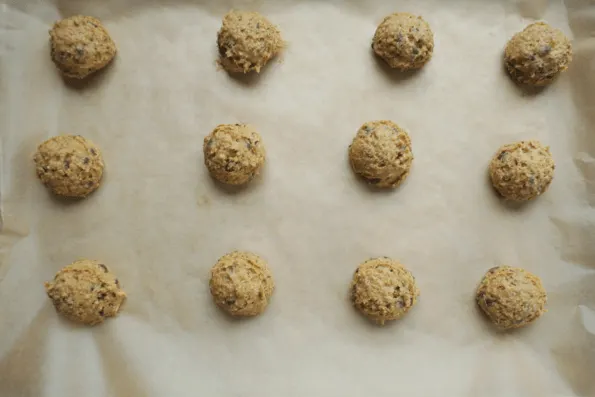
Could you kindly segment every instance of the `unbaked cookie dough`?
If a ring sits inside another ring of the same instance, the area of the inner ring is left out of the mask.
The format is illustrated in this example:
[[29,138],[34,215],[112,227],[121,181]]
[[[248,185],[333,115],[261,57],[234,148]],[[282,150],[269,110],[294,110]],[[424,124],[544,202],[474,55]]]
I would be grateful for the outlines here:
[[351,285],[351,299],[355,307],[364,315],[382,325],[387,321],[398,319],[408,312],[416,302],[419,292],[412,274],[400,263],[389,258],[383,257],[369,260],[359,265],[358,269],[355,271]]
[[74,198],[83,198],[98,188],[102,179],[104,164],[100,150],[93,142],[81,136],[67,135],[53,137],[42,143],[38,148],[34,158],[37,176],[54,194]]
[[477,289],[476,300],[478,304],[492,322],[501,329],[519,328],[530,324],[544,313],[547,299],[546,292],[539,277],[532,274],[521,268],[516,268],[508,266],[501,266],[490,269],[483,278]]
[[253,71],[260,72],[261,68],[265,66],[268,61],[279,53],[284,45],[279,29],[261,14],[254,12],[236,11],[232,10],[224,16],[221,29],[219,30],[217,42],[220,56],[219,62],[223,68],[230,72],[236,73],[241,72],[245,73]]
[[554,161],[548,147],[544,147],[539,141],[533,140],[531,141],[522,141],[502,146],[492,158],[489,168],[490,178],[495,189],[506,199],[517,201],[524,201],[533,199],[545,192],[548,188],[552,181],[555,167]]
[[373,38],[372,47],[375,53],[385,61],[390,67],[402,70],[418,69],[426,64],[432,56],[434,46],[433,33],[428,23],[420,16],[402,12],[400,13],[394,13],[384,18],[378,27]]
[[223,183],[233,185],[239,185],[249,182],[254,176],[258,175],[265,161],[265,149],[260,135],[250,126],[243,124],[224,124],[216,127],[204,140],[203,148],[205,165],[214,178]]
[[383,120],[367,122],[361,126],[349,148],[349,159],[353,171],[371,184],[384,188],[394,188],[400,185],[409,174],[413,159],[410,137],[407,132],[391,121]]
[[81,79],[102,68],[112,61],[117,51],[115,44],[99,20],[93,17],[77,15],[56,22],[50,31],[51,57],[58,69],[67,77]]
[[274,284],[272,275],[264,260],[253,253],[235,251],[221,257],[211,270],[210,290],[215,303],[222,309],[233,316],[254,316],[263,312],[267,306],[274,290]]
[[566,70],[572,59],[572,48],[570,40],[565,36],[563,32],[543,22],[537,22],[527,26],[524,30],[514,35],[507,44],[504,57],[506,67],[512,78],[520,83],[537,86],[543,86],[550,83],[562,72]]
[[105,265],[95,260],[82,259],[76,261],[60,270],[52,281],[45,283],[46,292],[58,312],[73,321],[88,325],[94,325],[103,322],[105,318],[115,316],[118,312],[126,297],[125,293],[121,288],[118,280]]

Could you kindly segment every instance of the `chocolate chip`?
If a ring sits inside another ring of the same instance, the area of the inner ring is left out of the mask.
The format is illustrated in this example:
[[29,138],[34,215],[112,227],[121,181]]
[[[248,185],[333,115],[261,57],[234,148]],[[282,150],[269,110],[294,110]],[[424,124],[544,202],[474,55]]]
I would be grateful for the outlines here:
[[70,160],[65,160],[64,163],[64,167],[65,169],[69,169],[70,165]]
[[104,300],[104,299],[106,296],[106,294],[104,293],[99,293],[98,295],[98,299],[100,300]]
[[99,315],[103,317],[105,314],[104,315],[104,311],[102,308],[99,312]]
[[496,304],[496,301],[491,299],[487,299],[486,298],[485,303],[487,306],[492,306],[495,302]]
[[91,148],[90,151],[91,154],[95,156],[97,155],[97,151],[93,148]]
[[379,178],[371,178],[367,179],[370,184],[377,184],[382,180]]
[[85,164],[88,164],[90,160],[88,157],[86,157],[83,159],[83,163]]
[[237,301],[234,299],[228,299],[224,302],[228,305],[232,305]]
[[503,160],[507,157],[507,153],[506,151],[502,151],[498,156],[498,160]]
[[98,266],[102,268],[104,271],[105,272],[107,273],[108,271],[108,269],[106,265],[102,264],[98,264]]
[[49,170],[47,166],[43,166],[42,169],[44,172],[48,172]]
[[114,281],[117,286],[121,285],[120,284],[118,279],[115,279]]

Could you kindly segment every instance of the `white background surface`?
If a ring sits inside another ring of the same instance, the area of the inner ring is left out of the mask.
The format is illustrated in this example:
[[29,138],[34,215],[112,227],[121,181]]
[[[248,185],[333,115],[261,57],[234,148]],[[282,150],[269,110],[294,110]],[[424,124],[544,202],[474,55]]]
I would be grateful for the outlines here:
[[[14,0],[0,6],[0,198],[2,225],[0,236],[0,397],[33,396],[248,396],[488,396],[595,396],[595,349],[594,192],[595,164],[594,113],[595,8],[585,0],[561,2],[531,1],[234,1]],[[129,297],[120,315],[95,328],[78,327],[58,318],[42,287],[62,267],[80,257],[101,259],[116,273]],[[83,134],[101,146],[107,167],[103,187],[83,202],[64,202],[51,197],[35,178],[32,155],[40,142],[59,133]],[[522,266],[542,277],[549,296],[548,312],[530,328],[504,334],[493,331],[473,304],[474,289],[486,270],[500,264]],[[403,262],[416,276],[421,293],[419,302],[404,319],[381,328],[369,323],[351,308],[346,294],[352,273],[359,263],[374,256],[390,256]],[[575,58],[568,72],[542,92],[526,92],[513,84],[502,69],[502,51],[509,37],[535,19],[545,19],[574,39]],[[391,119],[409,131],[415,157],[411,174],[402,187],[389,193],[370,190],[352,175],[347,162],[347,147],[361,124],[374,119]],[[212,303],[208,290],[209,269],[222,254],[235,249],[251,250],[268,260],[278,288],[265,315],[239,322],[222,315]],[[279,62],[271,62],[260,76],[233,78],[216,68],[216,34],[224,14],[231,8],[259,11],[279,26],[288,45]],[[84,84],[66,85],[49,59],[48,31],[55,20],[75,14],[94,15],[102,20],[120,49],[114,64]],[[523,207],[506,204],[495,195],[487,178],[487,164],[502,143],[535,138],[550,146],[557,165],[554,181],[546,195]],[[268,155],[265,173],[245,190],[229,192],[212,183],[203,165],[202,140],[218,123],[249,122],[261,132]],[[422,71],[403,75],[389,70],[371,54],[370,41],[382,17],[397,10],[422,14],[435,32],[434,57]]]

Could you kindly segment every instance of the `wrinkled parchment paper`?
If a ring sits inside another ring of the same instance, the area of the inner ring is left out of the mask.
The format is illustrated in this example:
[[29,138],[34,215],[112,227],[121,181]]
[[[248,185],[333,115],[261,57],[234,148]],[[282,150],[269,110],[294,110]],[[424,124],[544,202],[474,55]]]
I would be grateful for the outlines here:
[[[595,7],[585,0],[548,3],[544,0],[510,1],[323,1],[59,0],[51,1],[11,0],[0,7],[1,234],[0,239],[0,397],[210,396],[446,396],[595,396],[595,159],[595,73]],[[120,316],[94,328],[78,327],[59,318],[41,286],[62,267],[80,257],[101,259],[117,274],[129,296]],[[35,178],[32,155],[40,141],[60,133],[83,134],[102,147],[107,167],[103,187],[83,202],[66,202],[51,197]],[[548,312],[531,327],[511,333],[495,333],[477,310],[473,300],[475,287],[487,268],[502,264],[521,266],[541,276],[549,294]],[[346,294],[353,271],[360,262],[374,256],[389,256],[404,262],[417,278],[421,292],[420,303],[401,321],[378,328],[353,311]],[[410,132],[415,158],[411,175],[400,189],[389,193],[370,190],[352,175],[347,163],[347,147],[362,122],[377,119],[392,119]],[[543,91],[526,91],[514,85],[503,71],[501,55],[508,38],[535,19],[544,19],[574,38],[575,58],[568,72]],[[209,269],[222,254],[235,249],[252,250],[268,260],[278,287],[264,316],[234,321],[215,309],[208,292]],[[281,28],[288,47],[260,76],[233,78],[217,68],[215,38],[223,14],[232,8],[260,11]],[[120,49],[114,65],[84,84],[66,84],[50,62],[47,32],[54,20],[78,13],[101,18]],[[525,206],[506,205],[491,190],[486,173],[489,159],[501,144],[524,139],[538,139],[550,145],[557,164],[554,182],[546,195]],[[203,167],[202,140],[218,123],[249,122],[260,131],[269,154],[264,175],[244,190],[228,190],[214,184]],[[399,10],[422,14],[435,32],[435,56],[421,72],[404,75],[390,71],[371,54],[370,42],[376,26],[386,14]]]

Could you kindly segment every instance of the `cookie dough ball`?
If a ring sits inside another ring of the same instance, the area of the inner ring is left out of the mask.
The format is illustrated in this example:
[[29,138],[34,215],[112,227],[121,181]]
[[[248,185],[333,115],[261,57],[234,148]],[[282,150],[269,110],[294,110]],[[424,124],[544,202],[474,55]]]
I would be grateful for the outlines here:
[[378,27],[373,38],[372,47],[375,53],[385,61],[390,67],[402,70],[418,69],[426,64],[432,56],[434,46],[433,33],[429,25],[422,17],[413,15],[409,13],[394,13],[384,18]]
[[222,26],[219,32],[217,41],[220,57],[219,62],[227,71],[236,73],[241,72],[246,73],[252,71],[260,72],[261,68],[265,66],[268,61],[279,53],[283,47],[283,43],[279,29],[263,16],[255,12],[231,11],[224,16]]
[[260,314],[266,309],[274,289],[274,284],[271,272],[262,258],[252,253],[235,251],[221,257],[211,270],[210,290],[215,303],[222,309],[233,316],[254,316]]
[[88,325],[94,325],[103,322],[105,318],[115,316],[119,311],[126,297],[125,293],[120,287],[119,281],[104,264],[94,260],[81,259],[76,261],[60,270],[52,281],[45,283],[46,292],[58,312],[73,321]]
[[512,78],[520,83],[537,86],[543,86],[550,83],[562,72],[567,69],[572,59],[572,48],[570,40],[565,36],[563,32],[543,22],[537,22],[528,26],[522,31],[514,35],[507,44],[505,51],[505,65]]
[[258,175],[265,161],[265,151],[261,136],[250,126],[242,124],[226,124],[217,126],[205,139],[203,147],[205,164],[212,176],[220,182],[232,185],[239,185],[249,182],[254,176]]
[[83,198],[98,188],[102,179],[104,164],[100,150],[93,142],[81,136],[63,135],[50,138],[39,146],[34,157],[37,175],[42,182],[46,186],[56,195],[74,198]]
[[419,292],[412,274],[400,263],[385,257],[368,260],[361,264],[355,272],[351,286],[351,299],[355,307],[364,315],[382,325],[386,321],[398,319],[410,310],[416,302]]
[[501,329],[518,328],[530,324],[544,313],[547,298],[545,290],[539,277],[532,274],[521,268],[516,268],[508,266],[503,266],[490,269],[483,278],[477,289],[476,300],[478,304],[492,322]]
[[71,78],[81,79],[102,68],[112,61],[117,51],[115,44],[99,20],[93,17],[76,15],[56,22],[50,32],[51,56],[53,61],[62,74]]
[[554,162],[548,147],[542,146],[540,141],[522,141],[502,146],[497,152],[491,161],[489,168],[490,178],[495,189],[505,198],[510,200],[521,201],[531,200],[545,192],[552,182],[555,166]]
[[354,172],[365,179],[369,183],[381,188],[394,188],[398,186],[405,180],[409,173],[413,159],[413,156],[409,134],[392,121],[383,120],[367,122],[361,126],[349,148],[349,158],[351,166]]

